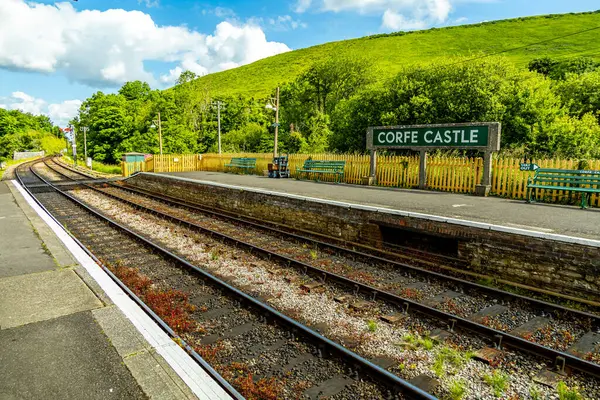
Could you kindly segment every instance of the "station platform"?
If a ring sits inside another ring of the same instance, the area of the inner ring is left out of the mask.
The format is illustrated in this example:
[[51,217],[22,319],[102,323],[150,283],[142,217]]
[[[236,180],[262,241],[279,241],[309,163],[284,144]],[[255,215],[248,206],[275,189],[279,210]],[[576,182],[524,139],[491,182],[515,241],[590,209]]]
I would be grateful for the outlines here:
[[0,399],[148,399],[230,399],[223,389],[140,308],[73,240],[15,181],[1,181],[0,189]]
[[444,219],[452,223],[476,223],[478,227],[494,227],[519,234],[529,234],[549,239],[567,237],[561,239],[582,238],[587,245],[600,246],[600,209],[594,208],[583,210],[576,206],[545,204],[541,203],[529,204],[521,200],[506,199],[498,197],[477,197],[471,195],[432,191],[375,187],[329,183],[290,179],[273,179],[261,176],[200,171],[194,172],[160,173],[204,182],[258,190],[265,190],[280,194],[305,196],[307,198],[319,199],[363,205],[405,212],[421,218]]

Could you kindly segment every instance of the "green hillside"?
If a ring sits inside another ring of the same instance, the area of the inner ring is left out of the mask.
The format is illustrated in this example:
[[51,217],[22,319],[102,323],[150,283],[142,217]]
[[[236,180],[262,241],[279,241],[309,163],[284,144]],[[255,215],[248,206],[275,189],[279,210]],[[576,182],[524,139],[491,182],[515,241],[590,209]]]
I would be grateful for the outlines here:
[[[556,58],[578,56],[584,56],[600,59],[600,29],[570,36],[567,35],[600,26],[600,11],[586,13],[553,15],[515,19],[405,33],[401,32],[387,35],[378,35],[355,39],[328,43],[267,58],[245,66],[222,72],[207,75],[194,81],[194,86],[207,88],[212,95],[233,95],[240,94],[258,97],[266,96],[278,85],[292,80],[315,61],[332,54],[347,55],[358,55],[372,60],[380,72],[382,80],[395,75],[402,66],[441,61],[448,63],[448,57],[475,56],[501,52],[523,46],[527,47],[503,53],[518,66],[525,66],[531,59],[546,56]],[[561,36],[565,37],[547,41]]]

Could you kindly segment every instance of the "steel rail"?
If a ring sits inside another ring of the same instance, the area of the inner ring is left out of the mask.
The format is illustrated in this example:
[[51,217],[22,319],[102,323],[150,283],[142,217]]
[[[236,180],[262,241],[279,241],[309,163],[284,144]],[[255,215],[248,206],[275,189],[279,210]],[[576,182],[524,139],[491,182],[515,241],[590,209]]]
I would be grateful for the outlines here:
[[568,353],[562,352],[484,325],[434,308],[423,304],[348,278],[274,252],[230,236],[199,225],[144,206],[96,188],[90,187],[92,189],[142,211],[155,215],[181,225],[218,237],[231,243],[245,247],[251,251],[255,250],[261,254],[265,255],[270,259],[274,259],[300,270],[306,274],[310,271],[315,276],[325,282],[327,278],[332,281],[354,289],[355,295],[361,292],[397,305],[406,311],[414,310],[420,313],[451,324],[452,329],[463,329],[492,340],[497,344],[503,344],[521,351],[558,362],[561,358],[565,360],[565,365],[596,377],[600,377],[600,365],[580,358]]
[[[142,211],[153,214],[176,223],[220,238],[236,245],[242,246],[265,255],[270,259],[274,259],[300,270],[306,274],[309,271],[315,276],[323,281],[327,278],[337,283],[355,289],[356,294],[360,291],[397,305],[405,309],[412,309],[436,319],[449,322],[455,328],[461,328],[475,333],[516,349],[551,360],[556,361],[563,357],[567,366],[600,378],[600,365],[580,358],[570,354],[547,347],[509,333],[494,329],[478,323],[434,308],[423,304],[325,270],[247,242],[171,215],[133,202],[89,185],[84,186]],[[598,323],[599,317],[593,314],[583,312],[499,290],[492,289],[506,296],[540,304],[545,307],[578,314],[584,317],[592,318]],[[387,259],[363,253],[351,251],[356,254],[383,262],[390,263]],[[445,275],[433,272],[427,271],[438,279],[448,279]],[[469,284],[479,288],[490,289],[488,287],[464,281]],[[294,234],[297,238],[309,239]],[[337,247],[342,251],[347,249]],[[453,278],[461,282],[458,278]]]
[[[340,249],[345,252],[353,252],[357,255],[368,257],[378,257],[387,263],[411,269],[420,273],[427,274],[436,272],[430,270],[376,255],[381,254],[397,258],[412,259],[422,264],[452,272],[458,275],[465,275],[475,278],[487,278],[494,279],[500,283],[537,293],[589,305],[598,308],[600,303],[578,297],[541,289],[518,283],[496,278],[486,275],[458,269],[459,260],[445,255],[427,253],[426,251],[416,250],[417,253],[434,258],[439,258],[450,261],[450,265],[439,264],[431,260],[418,259],[419,255],[394,254],[388,250],[383,250],[359,243],[348,241],[334,237],[297,228],[288,228],[281,224],[265,221],[257,222],[258,218],[248,217],[243,217],[238,214],[219,209],[213,209],[170,196],[130,186],[124,186],[108,183],[113,187],[139,194],[168,203],[176,204],[183,207],[228,219],[259,228],[304,239],[335,250]],[[520,295],[489,286],[480,285],[474,282],[451,275],[441,274],[446,280],[454,280],[466,285],[471,285],[482,290],[493,291],[510,296],[519,296],[530,301],[546,304],[551,307],[577,313],[586,313],[577,310],[525,296]],[[343,244],[343,247],[314,238],[319,237]],[[367,253],[355,250],[361,248],[378,254]],[[310,237],[303,236],[293,232],[299,232],[310,235]],[[586,314],[591,317],[600,318],[597,314]],[[404,251],[405,247],[399,246]]]
[[[245,398],[234,388],[215,370],[182,338],[168,325],[134,293],[119,279],[82,243],[69,231],[65,231],[84,251],[87,255],[95,261],[122,290],[139,306],[172,338],[182,345],[183,348],[225,392],[237,400],[245,400]],[[35,196],[21,178],[18,172],[20,166],[15,170],[15,174],[20,184],[43,211],[55,222],[60,226],[63,224],[53,215],[49,211]],[[33,175],[37,177],[41,182],[48,183],[29,167]],[[40,162],[40,159],[31,163]]]
[[[135,188],[121,186],[113,183],[107,183],[113,187],[139,194],[154,199],[192,210],[210,214],[271,232],[282,233],[295,240],[315,243],[316,245],[331,249],[343,254],[344,253],[393,266],[401,269],[410,270],[418,274],[445,281],[451,281],[456,284],[488,294],[498,298],[525,301],[545,311],[553,311],[568,312],[578,317],[594,319],[600,327],[600,316],[593,313],[577,310],[560,305],[495,288],[479,284],[474,282],[418,267],[398,261],[329,243],[313,238],[286,231],[276,231],[273,227],[222,213],[199,206],[165,195],[160,195]],[[95,186],[90,188],[98,190]]]
[[45,180],[32,170],[34,174],[57,192],[78,205],[91,214],[107,222],[111,225],[133,237],[133,238],[151,248],[193,271],[251,305],[265,313],[265,316],[270,316],[274,320],[287,326],[295,333],[301,332],[306,338],[316,343],[319,348],[326,348],[331,353],[351,362],[354,366],[362,369],[375,380],[382,382],[392,389],[397,390],[412,399],[419,399],[436,400],[436,397],[428,393],[349,350],[278,311],[272,307],[250,296],[166,249],[156,244],[148,239],[100,213],[84,203]]

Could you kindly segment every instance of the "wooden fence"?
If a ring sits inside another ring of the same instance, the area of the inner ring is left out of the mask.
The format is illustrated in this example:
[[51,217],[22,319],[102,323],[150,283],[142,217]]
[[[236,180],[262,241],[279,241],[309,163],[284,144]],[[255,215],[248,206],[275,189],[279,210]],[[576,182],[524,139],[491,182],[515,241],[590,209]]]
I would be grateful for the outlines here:
[[[257,159],[256,169],[248,172],[266,176],[268,163],[272,162],[273,153],[256,153],[214,154],[180,154],[156,155],[142,163],[122,163],[124,177],[138,171],[169,172],[202,171],[225,172],[224,164],[228,163],[232,157],[252,157]],[[481,181],[483,170],[483,158],[429,156],[427,163],[427,185],[429,189],[449,192],[466,193],[474,193],[476,184]],[[527,178],[533,176],[533,172],[520,171],[519,165],[523,160],[514,158],[494,158],[492,165],[492,183],[491,194],[514,199],[525,199],[527,191]],[[383,156],[379,155],[377,161],[377,184],[384,187],[417,188],[419,181],[419,156]],[[368,155],[327,154],[290,154],[289,159],[289,166],[292,178],[297,177],[296,168],[300,168],[306,159],[310,157],[315,160],[333,160],[346,161],[345,173],[343,182],[350,184],[363,184],[363,177],[369,176],[370,160]],[[544,168],[577,169],[578,160],[544,159],[530,161]],[[569,195],[558,191],[552,191],[546,195],[549,200],[557,202]],[[587,169],[600,171],[600,160],[591,160]],[[600,196],[593,195],[590,203],[595,206],[600,206]],[[334,181],[334,176],[324,176],[323,181]]]

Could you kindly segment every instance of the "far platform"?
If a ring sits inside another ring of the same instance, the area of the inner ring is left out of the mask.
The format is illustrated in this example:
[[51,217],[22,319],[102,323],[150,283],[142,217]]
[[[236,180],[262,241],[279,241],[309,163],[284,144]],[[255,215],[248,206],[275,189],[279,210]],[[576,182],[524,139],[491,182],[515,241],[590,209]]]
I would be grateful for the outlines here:
[[273,179],[261,176],[200,171],[194,172],[165,173],[161,175],[172,175],[201,181],[270,191],[385,208],[503,226],[524,230],[596,240],[600,240],[600,209],[594,208],[583,210],[576,206],[547,204],[541,203],[529,204],[522,200],[516,200],[490,196],[485,198],[470,195],[424,190],[403,189],[328,183],[291,179]]

